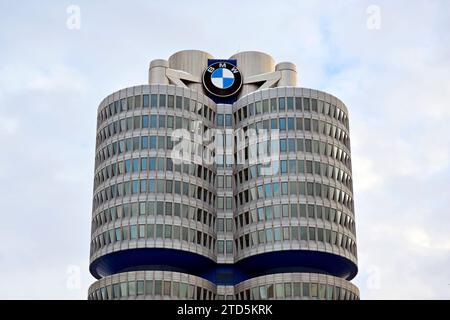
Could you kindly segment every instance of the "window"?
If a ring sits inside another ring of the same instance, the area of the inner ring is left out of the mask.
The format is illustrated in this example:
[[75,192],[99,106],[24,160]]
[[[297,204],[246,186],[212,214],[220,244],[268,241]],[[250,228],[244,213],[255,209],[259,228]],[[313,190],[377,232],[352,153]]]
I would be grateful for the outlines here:
[[280,227],[275,227],[274,230],[274,240],[277,241],[281,241],[281,231]]
[[286,119],[284,118],[280,118],[279,121],[279,128],[281,131],[285,131],[286,129]]
[[297,282],[294,282],[293,285],[293,293],[294,297],[300,297],[301,295],[301,283]]
[[156,227],[156,237],[158,238],[162,238],[163,234],[163,225],[159,224],[157,224]]
[[309,240],[311,241],[315,241],[316,239],[316,228],[312,227],[309,227]]
[[233,231],[232,228],[232,218],[227,218],[226,221],[226,231],[229,232]]
[[333,290],[334,292],[333,287],[334,286],[329,285],[327,287],[327,300],[332,300],[334,299]]
[[166,105],[166,95],[164,94],[160,94],[159,97],[159,106],[161,107],[165,107]]
[[116,241],[121,241],[122,237],[121,238],[122,233],[121,235],[121,231],[120,227],[118,228],[116,228],[115,231]]
[[115,299],[119,299],[121,296],[120,284],[114,284],[113,287],[113,296]]
[[263,221],[264,219],[264,208],[260,207],[262,208],[258,208],[257,211],[258,215],[258,219],[259,221]]
[[170,225],[165,225],[164,239],[165,238],[170,239],[172,236],[172,226]]
[[137,225],[131,225],[130,228],[130,239],[137,239]]
[[[142,104],[141,103],[141,95],[137,95],[136,97],[135,95],[135,107],[136,109],[140,109]],[[148,94],[147,96],[147,104],[148,102]]]
[[267,287],[267,298],[269,299],[274,298],[274,286],[273,284],[269,284]]
[[162,295],[162,281],[160,280],[155,280],[154,283],[155,284],[154,293],[156,295]]
[[226,243],[226,253],[228,254],[232,254],[233,252],[233,241],[231,240],[227,240]]
[[217,114],[217,125],[219,126],[223,126],[224,122],[224,115],[222,114]]
[[316,283],[311,283],[310,289],[311,297],[318,297],[318,284]]
[[319,284],[319,298],[321,299],[325,299],[326,297],[326,285],[324,284]]
[[185,283],[180,283],[180,298],[187,298],[188,294],[188,285]]
[[227,197],[226,200],[226,209],[231,210],[232,208],[232,197]]
[[130,282],[128,282],[128,290],[129,296],[135,296],[136,294],[136,282],[132,281]]
[[173,116],[167,116],[167,128],[169,128],[173,129],[174,127],[174,120]]
[[148,128],[149,122],[149,117],[147,115],[143,115],[145,116],[142,116],[142,128]]
[[308,240],[307,235],[307,227],[303,226],[301,226],[300,229],[300,239],[306,241]]
[[132,183],[132,194],[136,194],[139,193],[139,180],[133,180]]
[[157,127],[157,115],[151,115],[150,118],[150,128],[154,128],[153,129]]
[[308,283],[303,283],[302,290],[303,288],[303,297],[310,297],[310,284]]
[[281,163],[281,172],[282,174],[287,173],[287,162],[286,160],[282,160]]
[[153,280],[146,280],[145,283],[146,294],[149,295],[153,295],[154,292],[153,287]]
[[124,283],[120,283],[121,298],[122,297],[127,297],[128,295],[128,283],[126,282],[122,282]]
[[166,124],[165,126],[165,115],[159,115],[159,128],[165,128]]
[[182,109],[182,97],[180,96],[176,96],[176,108],[178,109]]
[[[143,106],[144,108],[148,108],[149,106],[149,95],[143,95]],[[140,103],[140,100],[139,101]]]
[[149,145],[149,143],[148,136],[142,136],[141,139],[141,149],[143,150],[148,149]]
[[267,299],[267,291],[265,286],[261,286],[260,285],[259,290],[260,299],[265,300],[263,299]]
[[168,95],[168,102],[167,100],[168,107],[173,109],[174,107],[174,96],[172,95]]
[[279,283],[277,283],[276,285],[275,283],[275,287],[276,297],[279,298],[283,298],[284,296],[283,284]]
[[138,281],[137,282],[137,295],[144,295],[144,281],[142,280]]
[[280,139],[280,152],[284,152],[285,153],[287,151],[286,140],[287,139]]
[[262,108],[261,101],[257,101],[255,104],[256,109],[256,113],[257,115],[262,113]]
[[223,254],[224,252],[224,241],[222,240],[218,240],[217,242],[217,246],[218,250],[217,248],[219,254]]
[[150,149],[157,149],[157,136],[150,136]]
[[132,171],[134,172],[138,172],[139,170],[139,158],[136,158],[132,160]]
[[294,123],[295,118],[288,118],[288,130],[295,130],[295,121]]
[[151,108],[157,108],[157,96],[156,94],[152,94],[151,97],[151,99],[150,104]]
[[139,238],[145,238],[145,226],[146,225],[143,224],[139,225]]
[[230,114],[226,114],[225,117],[225,126],[230,127],[232,126],[232,116]]
[[224,219],[222,218],[218,218],[217,221],[217,229],[218,231],[222,231],[223,233],[224,229]]
[[284,97],[280,97],[278,103],[279,101],[279,109],[280,111],[284,111],[286,108],[285,102],[285,98]]
[[278,129],[278,123],[277,119],[271,119],[271,129]]
[[287,97],[287,109],[289,110],[293,110],[294,108],[294,98],[292,97]]
[[171,295],[171,282],[169,281],[164,281],[164,295],[169,296]]
[[310,102],[309,98],[303,98],[303,107],[305,111],[310,111]]
[[271,228],[265,230],[266,236],[267,243],[268,242],[273,242],[273,232]]

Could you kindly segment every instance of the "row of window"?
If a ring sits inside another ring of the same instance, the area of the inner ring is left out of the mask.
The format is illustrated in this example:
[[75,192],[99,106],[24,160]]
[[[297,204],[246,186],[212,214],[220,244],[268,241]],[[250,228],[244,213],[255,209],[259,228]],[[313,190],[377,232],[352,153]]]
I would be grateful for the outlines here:
[[[94,195],[94,209],[103,203],[112,199],[129,195],[137,195],[143,193],[154,193],[177,194],[195,198],[215,207],[216,203],[216,195],[210,191],[200,186],[186,182],[176,180],[160,179],[137,179],[113,184],[101,190]],[[242,191],[235,196],[235,204],[242,205],[261,199],[270,199],[283,195],[308,196],[312,196],[329,199],[345,206],[353,211],[353,204],[352,197],[342,190],[338,188],[317,182],[289,181],[283,182],[275,182],[258,185]],[[219,209],[232,209],[232,202],[231,197],[220,197],[221,201],[217,203]]]
[[186,97],[162,94],[145,94],[143,95],[136,95],[114,101],[105,107],[99,112],[97,120],[97,126],[99,126],[102,122],[115,115],[130,110],[137,110],[149,108],[153,109],[162,108],[183,110],[201,115],[213,123],[215,116],[215,111],[198,101]]
[[269,140],[264,143],[260,143],[248,146],[237,151],[234,156],[235,163],[240,164],[248,163],[248,159],[258,159],[259,157],[272,156],[272,150],[274,155],[281,154],[303,152],[315,154],[330,157],[341,162],[351,171],[351,164],[350,155],[344,150],[335,145],[319,140],[299,138],[281,138],[274,140]]
[[108,300],[124,298],[130,298],[147,295],[150,296],[168,296],[183,299],[210,300],[215,300],[216,294],[210,290],[184,282],[159,280],[138,280],[134,281],[122,282],[103,287],[91,293],[88,298],[90,300]]
[[[327,177],[343,184],[352,190],[352,178],[347,172],[335,166],[320,161],[291,159],[289,160],[282,160],[278,163],[274,163],[274,168],[279,168],[279,172],[282,174],[313,174]],[[240,186],[243,183],[265,176],[261,175],[262,165],[252,165],[237,172],[236,176]]]
[[125,218],[133,217],[158,215],[178,217],[200,222],[209,227],[213,228],[215,224],[215,216],[208,211],[201,208],[188,205],[183,203],[163,201],[143,201],[139,202],[135,202],[118,205],[101,211],[92,219],[92,232],[98,228],[108,223]]
[[244,133],[250,129],[258,133],[262,130],[279,130],[279,132],[291,131],[304,132],[302,131],[313,132],[327,136],[328,136],[340,142],[348,148],[350,148],[349,136],[346,132],[340,128],[325,121],[315,119],[296,117],[290,117],[284,118],[267,119],[266,120],[254,122],[242,128]]
[[347,235],[328,229],[303,226],[281,226],[279,227],[267,228],[247,233],[235,239],[235,246],[239,252],[248,248],[266,244],[270,244],[283,241],[315,241],[337,246],[352,253],[352,254],[356,256],[356,242]]
[[286,282],[284,283],[279,283],[263,285],[244,290],[236,294],[236,299],[241,300],[255,300],[295,298],[307,298],[333,300],[356,300],[360,298],[351,291],[341,287],[329,284],[301,282]]
[[198,123],[189,119],[177,116],[167,115],[161,115],[151,114],[153,115],[148,115],[129,117],[112,122],[97,133],[97,145],[99,145],[107,139],[117,134],[126,132],[127,131],[137,130],[150,128],[151,129],[185,129],[190,131],[195,130],[199,135],[206,131],[208,127],[203,125],[198,125]]
[[[216,294],[210,290],[190,284],[176,281],[154,280],[139,280],[133,281],[121,282],[100,288],[90,294],[88,300],[107,300],[125,298],[132,298],[146,295],[160,297],[164,296],[183,299],[210,300],[216,299]],[[268,284],[250,288],[237,293],[234,297],[238,300],[252,300],[310,298],[314,299],[339,300],[356,300],[360,298],[350,290],[329,284],[302,282],[285,282],[283,283]]]
[[142,157],[138,158],[134,158],[116,162],[106,166],[102,169],[98,171],[94,178],[94,189],[102,183],[112,178],[123,174],[144,172],[153,171],[165,171],[183,173],[201,179],[210,184],[214,185],[215,181],[215,173],[211,170],[201,165],[196,165],[198,164],[185,162],[178,164],[173,164],[172,158],[168,157]]
[[216,239],[211,235],[195,229],[177,225],[167,224],[134,224],[132,225],[126,225],[105,231],[96,236],[91,242],[91,255],[95,252],[110,244],[117,242],[130,240],[143,239],[153,240],[160,239],[175,240],[182,241],[202,246],[214,253],[215,249]]
[[238,193],[235,197],[235,203],[239,205],[244,205],[253,201],[264,199],[271,199],[282,195],[307,196],[312,196],[321,198],[325,198],[345,206],[349,209],[353,211],[353,201],[351,196],[344,191],[338,188],[317,182],[311,182],[297,181],[296,177],[294,181],[278,182],[266,183],[251,187]]
[[[324,121],[315,119],[296,117],[278,118],[256,122],[244,127],[242,132],[247,132],[248,129],[253,129],[257,133],[261,130],[268,130],[272,129],[282,131],[303,131],[314,132],[334,138],[349,148],[349,138],[347,133],[338,127]],[[189,130],[194,129],[190,124],[195,123],[190,120],[180,117],[169,115],[148,115],[129,117],[111,123],[99,131],[97,135],[97,145],[99,145],[107,139],[117,134],[133,130],[138,130],[142,128],[147,128],[156,129],[160,128],[167,129],[184,129]],[[207,127],[201,126],[197,129],[207,129]]]
[[228,127],[232,127],[232,115],[230,114],[217,114],[216,119],[216,123],[218,127],[224,127],[222,126]]
[[97,192],[94,196],[93,204],[94,210],[100,205],[110,200],[121,197],[141,194],[154,193],[175,194],[187,196],[191,198],[198,199],[211,206],[215,206],[216,200],[216,195],[207,189],[192,183],[175,180],[161,179],[136,179],[122,182],[108,186]]
[[[119,205],[106,209],[100,212],[93,218],[92,225],[92,231],[106,224],[124,218],[152,215],[161,215],[178,217],[200,222],[211,228],[215,228],[215,217],[209,211],[199,208],[176,202],[175,203],[164,201],[143,201]],[[307,218],[323,220],[338,224],[346,228],[355,234],[355,224],[353,218],[339,210],[319,205],[290,203],[292,204],[275,205],[256,208],[245,212],[239,215],[234,218],[235,229],[241,228],[247,225],[257,223],[263,221],[272,221],[277,219],[286,218],[296,219],[301,218]],[[233,232],[233,218],[224,219],[220,217],[217,221],[216,231],[225,232]]]
[[[225,155],[212,153],[215,157],[217,167],[230,166],[234,163],[239,164],[245,164],[249,162],[249,158],[255,159],[260,155],[265,155],[270,156],[272,151],[282,154],[302,152],[310,153],[333,158],[341,162],[351,171],[351,162],[349,154],[342,149],[332,144],[317,140],[298,138],[283,138],[254,146],[247,146],[243,149],[237,151],[234,155],[234,157],[230,154]],[[96,156],[96,168],[103,162],[112,157],[130,152],[144,150],[173,150],[174,143],[171,136],[158,135],[144,136],[132,137],[112,142],[99,150]],[[194,145],[199,147],[198,142]]]
[[277,98],[265,99],[251,103],[240,108],[234,112],[234,119],[236,124],[250,117],[262,114],[290,111],[297,110],[295,111],[313,112],[325,115],[337,120],[343,124],[348,129],[348,117],[343,111],[336,106],[318,99],[302,97],[281,97]]
[[[173,150],[174,146],[174,141],[172,137],[163,135],[152,135],[148,136],[141,136],[131,137],[114,141],[100,149],[97,153],[95,159],[95,168],[111,157],[135,151],[148,150]],[[194,142],[190,141],[192,147],[190,151],[194,152],[197,154],[202,154],[206,152],[206,145],[203,145],[198,142]],[[175,141],[175,142],[180,143],[187,142],[186,140]],[[214,156],[214,149],[212,153]]]
[[[91,245],[91,254],[107,245],[126,240],[147,239],[153,240],[160,239],[164,239],[188,242],[202,246],[211,251],[215,251],[215,245],[216,239],[209,234],[195,229],[183,226],[168,224],[133,224],[119,227],[102,232],[93,239]],[[327,243],[331,245],[335,245],[349,251],[356,256],[356,242],[347,235],[328,229],[315,227],[299,226],[281,226],[279,227],[267,228],[246,233],[235,239],[235,248],[239,251],[256,246],[284,241],[309,241]],[[233,254],[233,246],[232,241],[226,241],[220,240],[218,243],[218,249],[217,253],[223,254],[225,249],[227,254]]]
[[356,234],[355,227],[355,223],[352,217],[339,210],[325,206],[310,204],[306,204],[290,203],[292,204],[273,205],[255,208],[240,214],[234,218],[236,228],[241,228],[250,224],[255,224],[262,221],[270,221],[283,218],[289,218],[293,219],[304,218],[310,218],[316,220],[323,220],[338,224],[348,229],[354,234]]
[[233,255],[233,241],[231,240],[217,240],[217,252],[218,254],[222,254]]

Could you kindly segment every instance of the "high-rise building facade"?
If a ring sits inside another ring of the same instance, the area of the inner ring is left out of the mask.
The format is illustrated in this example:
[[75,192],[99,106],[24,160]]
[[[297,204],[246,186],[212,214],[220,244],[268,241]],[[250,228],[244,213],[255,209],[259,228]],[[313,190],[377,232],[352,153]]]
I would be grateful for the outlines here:
[[155,60],[150,63],[148,84],[126,88],[108,95],[98,107],[90,262],[90,272],[98,279],[89,289],[88,298],[96,300],[119,299],[311,299],[345,300],[359,299],[359,291],[350,281],[357,274],[357,259],[348,116],[348,109],[338,98],[321,91],[298,87],[296,66],[288,62],[276,63],[269,55],[255,51],[238,53],[227,59],[216,59],[206,52],[187,50],[175,53],[167,60]]

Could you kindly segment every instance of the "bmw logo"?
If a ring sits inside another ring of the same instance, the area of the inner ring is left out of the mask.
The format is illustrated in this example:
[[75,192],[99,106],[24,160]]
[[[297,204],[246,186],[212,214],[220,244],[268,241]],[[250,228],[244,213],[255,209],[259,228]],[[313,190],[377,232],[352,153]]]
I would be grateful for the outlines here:
[[205,71],[203,75],[203,83],[207,91],[213,95],[220,98],[228,97],[233,95],[238,92],[242,85],[242,76],[239,70],[236,65],[229,62],[225,60],[211,63]]

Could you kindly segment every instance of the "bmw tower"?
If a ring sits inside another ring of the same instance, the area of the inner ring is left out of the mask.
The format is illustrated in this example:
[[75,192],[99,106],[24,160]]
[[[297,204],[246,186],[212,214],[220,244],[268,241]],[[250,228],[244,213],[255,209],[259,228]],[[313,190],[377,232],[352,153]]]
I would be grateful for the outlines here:
[[203,51],[186,50],[175,53],[167,60],[152,60],[149,67],[148,84],[124,88],[105,97],[98,107],[97,121],[90,260],[90,272],[98,280],[89,287],[88,298],[94,300],[127,299],[179,299],[218,300],[301,299],[350,300],[359,299],[359,289],[349,281],[357,274],[357,255],[348,111],[343,102],[333,95],[318,90],[298,87],[296,66],[289,62],[276,63],[268,54],[254,51],[240,52],[226,59],[218,59]]

